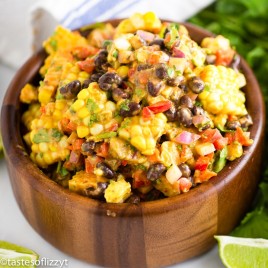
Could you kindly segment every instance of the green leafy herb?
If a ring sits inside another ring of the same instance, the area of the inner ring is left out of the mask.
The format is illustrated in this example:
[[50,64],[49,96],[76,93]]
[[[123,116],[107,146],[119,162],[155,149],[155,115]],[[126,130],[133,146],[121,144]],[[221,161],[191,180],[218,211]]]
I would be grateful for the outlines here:
[[86,106],[89,112],[92,113],[96,112],[96,111],[98,108],[98,106],[95,101],[89,98],[87,101]]
[[[263,93],[266,105],[268,105],[268,15],[268,4],[267,0],[219,0],[190,19],[189,22],[196,24],[216,34],[220,34],[228,38],[239,54],[243,56],[252,68],[257,78]],[[266,163],[262,177],[262,181],[259,187],[260,191],[256,202],[253,206],[252,211],[248,213],[241,223],[231,234],[237,236],[252,238],[264,238],[268,239],[268,166]],[[268,147],[266,147],[265,155],[268,155]],[[266,140],[268,137],[268,132],[266,132]]]
[[48,134],[47,130],[42,128],[43,129],[39,129],[35,135],[33,137],[33,142],[37,144],[44,142],[49,142],[50,138],[49,134]]
[[117,136],[117,132],[104,132],[106,133],[102,133],[95,136],[95,138],[100,139],[104,139],[111,138]]
[[55,39],[51,39],[50,44],[50,45],[53,49],[55,52],[57,49],[57,45],[58,47],[57,42]]
[[51,131],[51,135],[54,139],[56,141],[60,141],[61,137],[63,136],[61,132],[55,128],[52,128]]
[[120,104],[120,109],[125,111],[129,111],[130,110],[129,105],[129,100],[126,100]]

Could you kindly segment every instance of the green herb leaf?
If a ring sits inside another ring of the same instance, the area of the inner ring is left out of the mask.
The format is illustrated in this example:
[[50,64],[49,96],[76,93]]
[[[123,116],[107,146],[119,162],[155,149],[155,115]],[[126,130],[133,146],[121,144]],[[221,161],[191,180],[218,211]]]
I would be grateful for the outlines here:
[[49,134],[48,134],[47,130],[42,128],[43,129],[39,129],[37,133],[33,136],[33,142],[37,144],[44,142],[49,142],[50,138]]

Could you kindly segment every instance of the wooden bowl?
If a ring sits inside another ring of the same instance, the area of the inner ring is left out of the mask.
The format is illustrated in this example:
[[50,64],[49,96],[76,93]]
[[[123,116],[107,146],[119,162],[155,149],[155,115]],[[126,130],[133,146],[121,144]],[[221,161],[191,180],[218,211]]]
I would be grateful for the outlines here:
[[[254,123],[250,130],[255,144],[246,148],[244,156],[230,163],[222,170],[218,176],[184,194],[160,200],[142,203],[138,205],[132,204],[107,204],[71,192],[63,188],[48,178],[30,159],[25,149],[20,130],[21,105],[19,101],[20,89],[28,82],[36,81],[38,71],[46,56],[43,50],[30,58],[16,74],[6,93],[2,108],[1,121],[1,127],[7,165],[14,194],[21,211],[35,230],[50,243],[64,252],[77,258],[93,264],[112,267],[161,267],[174,264],[204,253],[215,244],[214,234],[222,235],[227,234],[238,224],[249,208],[255,196],[259,180],[264,134],[265,110],[261,92],[253,73],[244,60],[241,61],[241,68],[247,79],[247,85],[245,89],[247,100],[247,108],[253,119]],[[210,33],[189,24],[185,24],[189,31],[192,38],[198,42]],[[119,20],[113,20],[112,24],[117,24]]]

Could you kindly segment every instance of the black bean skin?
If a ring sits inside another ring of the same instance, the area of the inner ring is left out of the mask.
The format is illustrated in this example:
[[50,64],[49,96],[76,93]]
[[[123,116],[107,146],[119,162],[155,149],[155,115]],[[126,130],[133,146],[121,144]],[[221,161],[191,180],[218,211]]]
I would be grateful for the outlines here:
[[104,193],[104,192],[108,186],[108,183],[106,182],[98,182],[97,184],[97,188],[90,187],[90,188],[85,189],[84,194],[89,197],[94,198],[95,198],[99,199],[103,197]]
[[114,89],[113,89],[112,93],[112,97],[116,102],[122,99],[128,99],[130,96],[129,92],[127,92],[120,88],[116,88]]
[[157,84],[155,85],[150,81],[148,81],[147,85],[147,89],[150,95],[154,97],[158,96],[159,93],[161,88],[161,84]]
[[151,43],[150,41],[149,46],[156,45],[160,45],[158,46],[162,49],[166,48],[165,47],[164,39],[160,38],[156,38],[158,39],[154,39]]
[[233,120],[235,121],[228,121],[226,124],[226,128],[229,130],[235,130],[242,125],[240,123],[238,120]]
[[247,128],[253,124],[253,121],[250,115],[248,114],[244,116],[243,115],[240,119],[239,117],[239,121],[240,123],[242,128]]
[[118,87],[122,82],[122,78],[118,75],[115,73],[111,72],[107,72],[100,77],[98,81],[99,85],[100,88],[105,91],[111,90]]
[[205,85],[201,78],[194,76],[195,77],[191,77],[187,82],[188,87],[189,87],[192,92],[197,94],[201,93],[204,89]]
[[132,204],[136,204],[136,205],[140,203],[140,197],[136,195],[132,194],[134,195],[132,195],[128,198],[127,198],[125,202],[128,203]]
[[179,105],[182,107],[185,107],[190,109],[193,108],[193,102],[191,98],[187,95],[183,95],[180,99],[179,101]]
[[166,168],[163,164],[159,163],[155,163],[157,164],[152,164],[149,168],[147,172],[147,179],[151,181],[156,181],[163,173],[166,169]]
[[190,177],[191,175],[191,170],[187,164],[183,163],[182,163],[178,166],[182,173],[182,176],[186,178]]
[[129,117],[137,115],[141,110],[141,105],[138,103],[134,102],[130,101],[132,102],[129,102],[125,104],[124,105],[124,106],[120,108],[119,113],[121,116],[125,117]]
[[173,106],[168,110],[163,113],[166,115],[167,119],[169,122],[173,122],[177,120],[177,109]]
[[75,98],[81,89],[81,82],[78,80],[74,80],[59,89],[60,93],[64,96],[65,99],[71,99]]
[[193,116],[194,115],[204,115],[205,112],[203,108],[199,106],[194,106],[192,109]]
[[87,154],[94,154],[95,146],[96,148],[96,143],[93,141],[87,141],[83,143],[81,147],[81,150],[84,155],[84,153]]
[[149,64],[139,64],[137,67],[137,71],[140,71],[152,68],[153,67]]
[[98,164],[97,162],[96,168],[100,169],[101,171],[102,169],[103,175],[103,176],[109,179],[113,179],[115,177],[115,173],[108,164],[107,164],[103,162],[99,162]]
[[192,113],[190,109],[188,108],[182,107],[184,108],[179,108],[177,113],[178,121],[181,124],[186,127],[190,127],[192,124]]
[[173,87],[178,86],[181,84],[181,78],[180,77],[176,77],[174,78],[167,78],[166,82],[168,86],[175,86]]
[[95,73],[94,73],[91,75],[89,80],[91,81],[89,82],[98,82],[98,81],[100,78],[104,73],[105,72],[97,72]]
[[107,62],[107,58],[108,52],[105,50],[100,51],[98,54],[97,54],[95,59],[94,62],[94,63],[97,68],[101,68],[101,66]]
[[166,69],[165,65],[161,64],[161,65],[156,67],[155,71],[155,75],[160,79],[164,79],[168,78],[167,67]]

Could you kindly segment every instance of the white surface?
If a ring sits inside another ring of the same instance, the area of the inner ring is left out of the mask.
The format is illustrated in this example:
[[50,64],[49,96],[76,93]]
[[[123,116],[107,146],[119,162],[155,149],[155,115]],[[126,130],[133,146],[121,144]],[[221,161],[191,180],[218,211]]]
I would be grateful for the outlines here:
[[[29,224],[25,219],[18,206],[13,195],[4,159],[0,159],[0,164],[0,230],[0,240],[4,240],[33,249],[40,255],[40,258],[45,258],[51,260],[60,260],[62,261],[67,260],[68,265],[62,267],[77,268],[91,268],[96,267],[75,259],[59,251],[44,240]],[[216,246],[210,251],[204,255],[171,267],[174,268],[199,268],[203,267],[210,268],[222,268],[224,267],[220,260],[218,255],[217,246]],[[0,92],[1,104],[4,92],[15,72],[15,71],[0,64]],[[38,266],[44,268],[49,266]],[[52,266],[56,268],[61,266]]]

